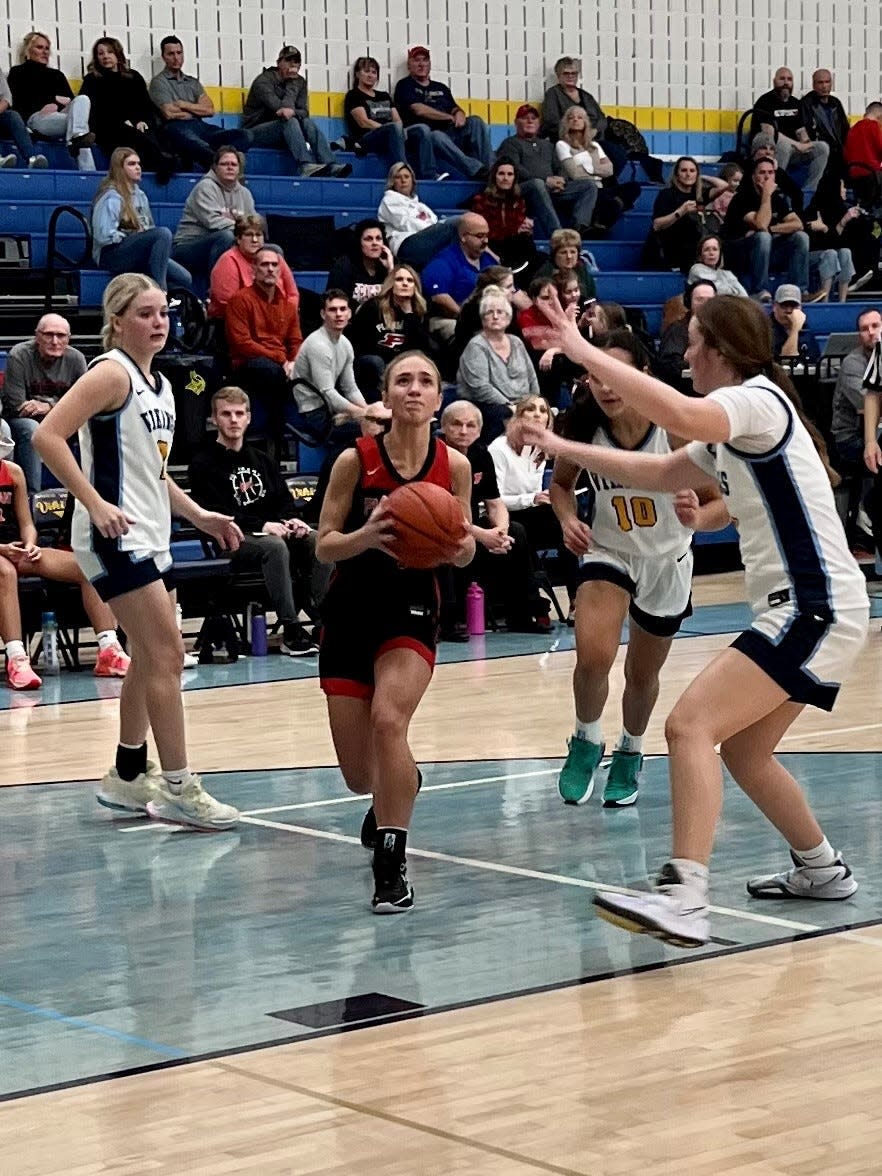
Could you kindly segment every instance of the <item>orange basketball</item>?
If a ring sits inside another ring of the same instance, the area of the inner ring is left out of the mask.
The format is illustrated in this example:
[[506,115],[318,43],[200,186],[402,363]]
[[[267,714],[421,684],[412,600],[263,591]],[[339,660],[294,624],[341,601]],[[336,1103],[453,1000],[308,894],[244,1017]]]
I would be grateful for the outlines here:
[[435,484],[424,482],[416,482],[398,487],[386,497],[387,510],[394,519],[395,537],[391,546],[398,561],[405,567],[415,569],[429,569],[451,561],[468,530],[460,503],[450,492]]

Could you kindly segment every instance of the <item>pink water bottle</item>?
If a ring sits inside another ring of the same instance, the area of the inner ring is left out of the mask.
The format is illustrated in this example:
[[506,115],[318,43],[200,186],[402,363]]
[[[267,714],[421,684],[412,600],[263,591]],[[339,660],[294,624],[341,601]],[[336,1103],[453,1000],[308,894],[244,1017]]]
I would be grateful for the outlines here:
[[485,611],[484,592],[480,585],[473,582],[467,590],[466,599],[466,625],[469,635],[479,635],[485,633]]

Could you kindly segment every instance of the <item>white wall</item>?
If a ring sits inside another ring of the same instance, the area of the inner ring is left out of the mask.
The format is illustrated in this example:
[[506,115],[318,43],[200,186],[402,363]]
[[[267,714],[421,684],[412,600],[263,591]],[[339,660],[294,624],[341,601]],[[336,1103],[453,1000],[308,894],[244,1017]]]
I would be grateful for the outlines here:
[[457,96],[516,100],[541,96],[552,62],[564,52],[582,57],[585,84],[606,106],[681,107],[736,110],[749,106],[754,96],[768,89],[774,68],[785,63],[794,71],[798,93],[809,88],[811,71],[820,63],[834,70],[836,92],[851,112],[862,111],[867,99],[880,97],[882,65],[879,0],[787,0],[672,0],[668,8],[653,0],[634,0],[619,7],[566,0],[309,0],[302,12],[275,0],[174,0],[174,29],[169,26],[169,0],[0,0],[0,19],[7,27],[12,62],[22,35],[35,27],[49,35],[58,51],[58,64],[70,78],[81,76],[93,40],[105,34],[118,37],[128,46],[134,67],[149,77],[157,68],[158,41],[173,30],[185,44],[188,66],[206,85],[247,86],[263,65],[273,63],[283,41],[301,47],[311,91],[342,91],[349,86],[349,63],[365,51],[377,57],[386,71],[381,86],[403,74],[407,46],[418,42],[432,48],[434,74],[449,81]]

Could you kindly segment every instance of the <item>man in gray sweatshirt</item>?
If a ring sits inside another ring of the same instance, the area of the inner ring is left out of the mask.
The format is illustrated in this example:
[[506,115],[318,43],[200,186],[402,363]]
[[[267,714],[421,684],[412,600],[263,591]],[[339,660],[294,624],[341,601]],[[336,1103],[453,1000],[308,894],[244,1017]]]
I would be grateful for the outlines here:
[[309,116],[307,82],[300,74],[302,59],[298,48],[286,44],[280,51],[276,66],[264,69],[251,85],[244,107],[243,127],[249,131],[254,145],[260,147],[288,147],[298,167],[299,174],[306,176],[348,176],[351,171],[350,165],[338,163],[325,137]]

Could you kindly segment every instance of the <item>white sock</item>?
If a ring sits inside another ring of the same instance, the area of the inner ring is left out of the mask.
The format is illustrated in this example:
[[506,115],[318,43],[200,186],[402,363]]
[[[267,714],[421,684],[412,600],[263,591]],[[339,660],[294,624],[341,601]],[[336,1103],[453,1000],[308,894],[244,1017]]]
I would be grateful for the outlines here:
[[670,858],[670,862],[676,869],[681,878],[686,898],[690,901],[694,901],[695,905],[706,905],[708,896],[709,870],[707,866],[693,860],[688,859]]
[[602,744],[602,725],[600,720],[584,723],[577,719],[575,724],[574,733],[574,737],[578,739],[596,744]]
[[825,836],[822,841],[817,847],[807,850],[793,850],[796,857],[807,866],[816,867],[832,866],[836,859],[836,853]]
[[163,770],[162,775],[168,786],[170,792],[174,795],[180,795],[184,787],[190,779],[191,775],[190,769],[186,766],[182,768],[173,770]]
[[99,651],[103,650],[118,643],[117,632],[112,629],[99,632],[96,635]]
[[623,726],[616,749],[628,753],[642,753],[643,735],[637,736],[630,734],[624,726]]
[[25,648],[22,640],[10,640],[5,643],[5,647],[6,655],[8,660],[25,654]]

